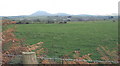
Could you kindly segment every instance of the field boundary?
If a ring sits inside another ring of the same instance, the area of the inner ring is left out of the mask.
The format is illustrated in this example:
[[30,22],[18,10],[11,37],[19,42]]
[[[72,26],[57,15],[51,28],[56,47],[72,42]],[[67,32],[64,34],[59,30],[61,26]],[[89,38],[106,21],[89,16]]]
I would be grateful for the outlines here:
[[[37,57],[37,59],[48,60],[52,60],[57,61],[55,60],[64,61],[81,61],[85,62],[83,61],[88,62],[100,63],[104,62],[105,63],[115,63],[116,64],[120,62],[118,61],[108,61],[96,60],[86,60],[74,59],[67,59],[57,58],[53,58],[41,57]],[[17,56],[22,57],[22,55],[15,55],[7,54],[3,56],[10,56],[8,57]]]

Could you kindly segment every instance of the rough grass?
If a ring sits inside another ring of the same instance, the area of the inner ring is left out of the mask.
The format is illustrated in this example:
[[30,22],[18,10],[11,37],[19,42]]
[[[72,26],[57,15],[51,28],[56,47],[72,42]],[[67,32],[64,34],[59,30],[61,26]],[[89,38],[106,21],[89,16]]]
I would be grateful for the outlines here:
[[95,60],[99,59],[100,54],[97,53],[96,49],[98,46],[99,45],[106,46],[112,50],[112,48],[116,47],[118,45],[116,45],[118,41],[118,22],[106,21],[95,21],[93,22],[71,22],[67,24],[21,24],[17,25],[16,33],[17,37],[27,39],[24,41],[28,44],[34,44],[41,41],[44,42],[44,47],[48,49],[48,53],[47,56],[50,57],[58,57],[62,55],[68,54],[73,51],[78,50],[80,50],[82,56],[83,55],[90,53],[92,54],[92,59],[96,59]]

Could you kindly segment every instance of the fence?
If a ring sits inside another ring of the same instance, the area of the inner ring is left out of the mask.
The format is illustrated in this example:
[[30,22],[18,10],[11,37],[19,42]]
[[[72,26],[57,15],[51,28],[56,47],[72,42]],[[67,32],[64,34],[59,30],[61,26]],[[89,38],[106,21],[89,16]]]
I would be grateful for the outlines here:
[[[72,61],[79,62],[80,61],[94,63],[112,63],[117,64],[120,62],[116,61],[108,61],[94,60],[87,60],[73,59],[69,59],[55,58],[50,58],[40,57],[36,57],[36,56],[35,52],[23,52],[22,55],[13,55],[7,54],[3,56],[10,56],[8,57],[15,56],[13,60],[10,61],[10,64],[36,64],[40,63],[41,60],[47,60],[55,62],[57,62],[57,64],[63,64],[64,61]],[[22,60],[22,61],[21,62],[21,60]],[[39,60],[39,61],[38,62],[38,60]]]

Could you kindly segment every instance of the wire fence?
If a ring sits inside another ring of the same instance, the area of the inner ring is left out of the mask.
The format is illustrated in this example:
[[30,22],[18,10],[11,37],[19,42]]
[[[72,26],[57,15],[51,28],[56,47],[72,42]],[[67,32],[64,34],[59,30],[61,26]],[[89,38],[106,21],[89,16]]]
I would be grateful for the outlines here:
[[[77,62],[81,61],[85,62],[98,63],[111,63],[118,64],[120,62],[116,61],[107,61],[95,60],[86,60],[74,59],[70,59],[58,58],[53,58],[41,57],[37,57],[37,59],[46,60],[51,60],[57,62],[55,61],[60,62],[62,62],[59,64],[62,64],[63,61],[76,61],[74,62],[78,61]],[[17,62],[19,57],[19,61],[21,61],[20,57],[21,59],[22,55],[15,55],[7,54],[2,56],[13,57],[14,56],[17,60]],[[13,63],[13,62],[12,61],[12,63]]]
[[106,61],[94,60],[86,60],[74,59],[67,59],[55,58],[48,58],[40,57],[36,57],[42,59],[55,60],[59,60],[64,61],[62,60],[67,61],[79,61],[92,62],[99,63],[103,62],[108,63],[118,63],[118,61]]

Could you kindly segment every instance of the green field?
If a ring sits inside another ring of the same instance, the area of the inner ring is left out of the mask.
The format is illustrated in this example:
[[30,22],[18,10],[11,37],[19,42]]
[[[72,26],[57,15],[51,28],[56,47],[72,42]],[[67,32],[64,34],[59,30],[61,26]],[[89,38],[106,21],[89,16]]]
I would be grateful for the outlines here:
[[41,41],[44,42],[44,47],[48,49],[47,57],[58,57],[62,55],[68,54],[73,51],[78,50],[80,50],[81,55],[84,55],[90,53],[92,54],[92,59],[99,59],[99,55],[100,56],[97,52],[96,49],[99,45],[106,46],[110,49],[112,50],[112,48],[117,47],[118,37],[118,22],[106,21],[93,21],[89,22],[70,22],[66,24],[18,24],[17,27],[15,34],[16,34],[18,38],[23,38],[25,39],[25,43],[30,44],[34,44]]

